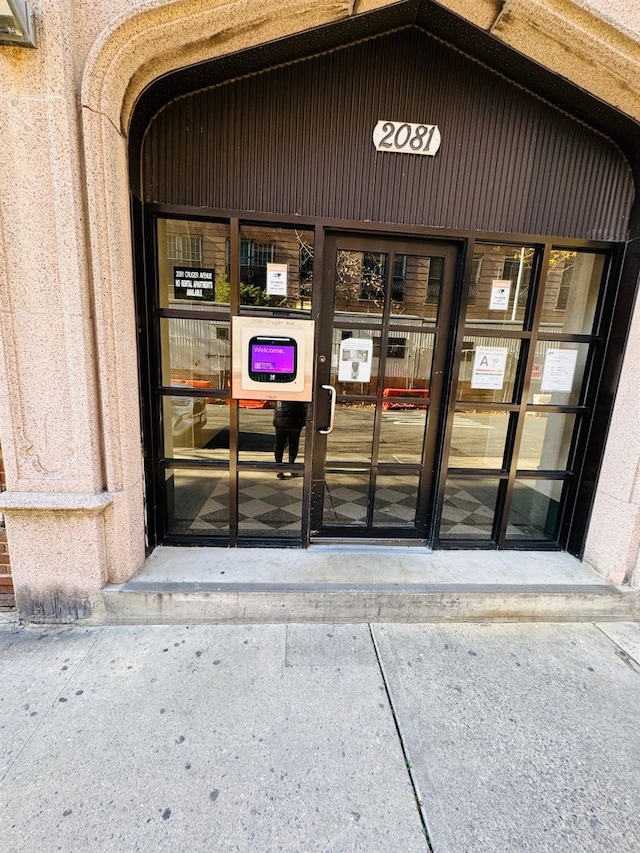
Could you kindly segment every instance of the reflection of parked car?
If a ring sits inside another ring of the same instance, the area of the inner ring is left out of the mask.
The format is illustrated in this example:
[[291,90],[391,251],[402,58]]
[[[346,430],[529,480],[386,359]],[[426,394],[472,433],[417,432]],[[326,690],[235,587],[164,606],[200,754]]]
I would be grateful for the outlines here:
[[202,445],[202,430],[207,421],[206,406],[206,399],[183,396],[178,397],[172,397],[172,430],[174,445],[198,447]]

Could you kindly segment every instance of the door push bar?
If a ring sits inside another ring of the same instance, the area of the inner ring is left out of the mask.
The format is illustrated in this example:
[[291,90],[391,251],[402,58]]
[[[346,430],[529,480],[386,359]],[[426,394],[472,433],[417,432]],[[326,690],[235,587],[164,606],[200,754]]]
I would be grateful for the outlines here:
[[319,434],[328,435],[333,431],[334,427],[336,400],[336,391],[334,387],[330,385],[322,385],[321,387],[329,392],[330,400],[330,422],[327,429],[318,429]]

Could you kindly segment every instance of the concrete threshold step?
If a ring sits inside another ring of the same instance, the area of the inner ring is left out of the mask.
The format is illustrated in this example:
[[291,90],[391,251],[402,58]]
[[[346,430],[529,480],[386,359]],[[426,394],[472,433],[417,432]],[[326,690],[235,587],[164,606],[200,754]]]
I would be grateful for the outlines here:
[[567,622],[638,621],[640,617],[638,592],[604,583],[528,584],[416,583],[305,583],[159,582],[148,579],[105,588],[93,596],[91,617],[83,624],[185,624],[252,623],[465,622],[503,622],[526,621]]

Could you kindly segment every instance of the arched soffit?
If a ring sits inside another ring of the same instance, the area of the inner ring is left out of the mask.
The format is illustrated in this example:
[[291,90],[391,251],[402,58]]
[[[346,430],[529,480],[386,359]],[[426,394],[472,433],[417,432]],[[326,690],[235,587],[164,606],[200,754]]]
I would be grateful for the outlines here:
[[[478,231],[534,234],[605,240],[625,240],[634,190],[632,173],[620,150],[611,140],[419,28],[407,27],[199,90],[170,101],[150,123],[143,147],[143,197],[147,202],[359,221],[372,221]],[[443,143],[435,158],[378,153],[370,138],[379,119],[438,124]]]
[[356,28],[368,28],[358,22],[369,18],[378,32],[415,22],[443,38],[453,29],[458,37],[454,42],[473,56],[475,47],[484,41],[488,64],[499,68],[501,51],[508,45],[511,59],[529,57],[537,66],[565,79],[636,120],[640,120],[640,57],[637,40],[623,20],[618,26],[613,18],[607,21],[570,0],[482,0],[469,4],[467,0],[400,0],[283,0],[198,0],[146,0],[118,16],[98,35],[84,65],[81,86],[81,105],[107,116],[126,135],[133,108],[144,89],[167,73],[219,57],[335,23],[354,20],[354,31],[342,43],[357,37]]
[[141,91],[153,80],[170,71],[278,39],[339,20],[353,13],[354,0],[326,0],[322,4],[309,0],[277,0],[276,4],[259,0],[210,0],[204,5],[201,0],[153,0],[128,11],[112,21],[95,41],[85,63],[81,86],[81,105],[106,116],[125,136],[132,109]]

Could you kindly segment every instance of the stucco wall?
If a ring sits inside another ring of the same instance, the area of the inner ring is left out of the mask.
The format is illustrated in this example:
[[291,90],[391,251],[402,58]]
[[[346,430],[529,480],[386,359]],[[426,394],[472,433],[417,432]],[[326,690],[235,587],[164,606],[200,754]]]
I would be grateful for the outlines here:
[[[89,592],[106,582],[130,578],[144,559],[143,486],[125,138],[135,99],[148,83],[167,71],[387,5],[379,0],[283,0],[146,0],[31,0],[36,16],[39,46],[35,51],[0,46],[0,150],[11,167],[0,171],[0,368],[8,381],[0,386],[0,425],[8,489],[0,500],[5,510],[17,595],[26,616],[53,612],[60,618],[72,618]],[[502,41],[632,116],[640,120],[640,7],[635,0],[506,0],[446,0],[443,4]],[[640,314],[636,312],[588,541],[587,559],[615,580],[633,577],[640,540],[640,451],[637,433],[637,374]],[[612,519],[619,520],[619,548],[611,550]]]

